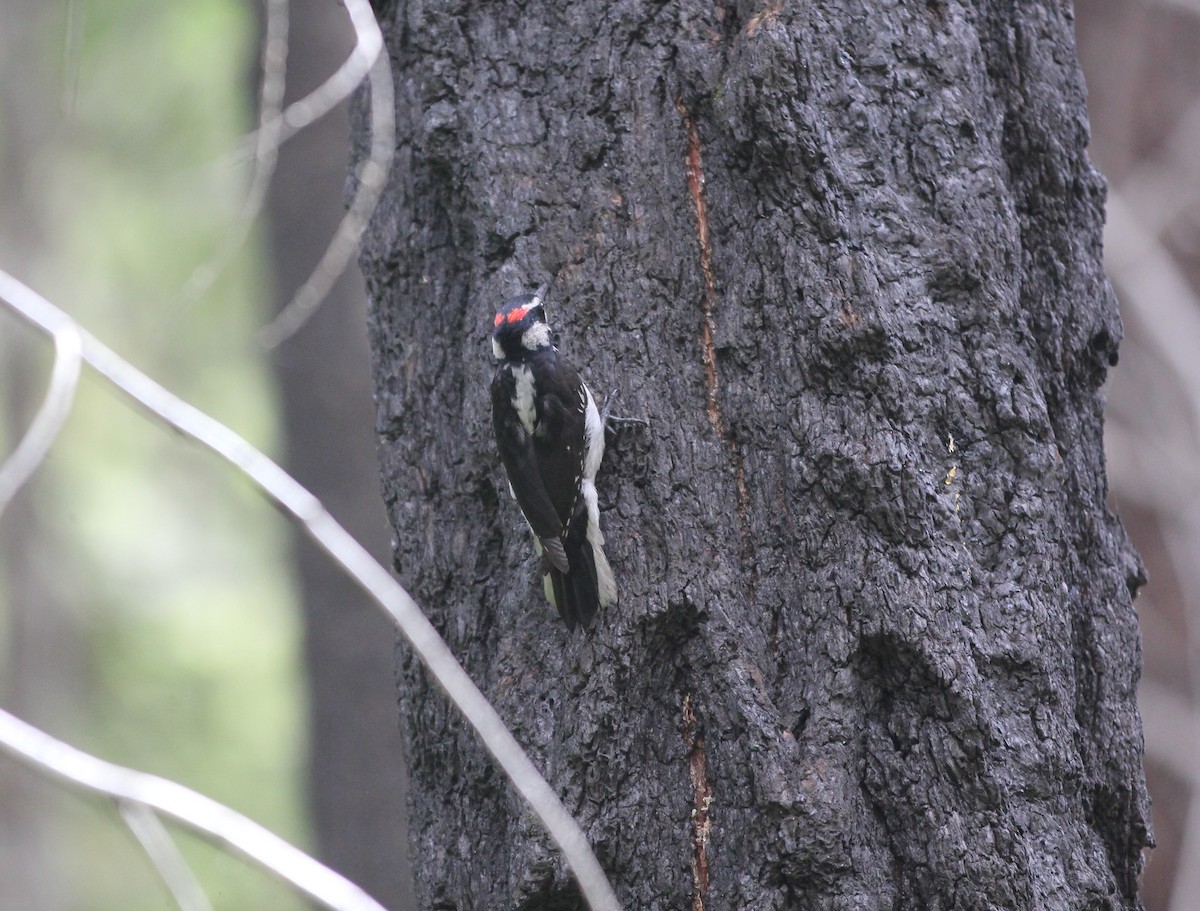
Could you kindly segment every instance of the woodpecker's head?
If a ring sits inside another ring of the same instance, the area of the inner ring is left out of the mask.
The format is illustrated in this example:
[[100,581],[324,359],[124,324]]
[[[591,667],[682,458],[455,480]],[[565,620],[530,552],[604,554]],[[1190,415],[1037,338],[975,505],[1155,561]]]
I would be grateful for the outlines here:
[[492,344],[495,357],[499,360],[519,360],[538,350],[552,347],[553,341],[551,331],[546,320],[543,302],[546,286],[542,286],[533,294],[519,295],[508,300],[495,315]]

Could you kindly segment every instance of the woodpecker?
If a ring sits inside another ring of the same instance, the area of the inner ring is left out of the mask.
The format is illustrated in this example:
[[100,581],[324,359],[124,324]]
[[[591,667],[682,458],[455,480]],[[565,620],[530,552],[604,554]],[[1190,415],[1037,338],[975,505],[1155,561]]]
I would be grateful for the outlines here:
[[533,533],[547,599],[556,608],[570,631],[578,625],[589,627],[598,609],[617,602],[616,583],[604,552],[595,481],[604,450],[604,424],[591,394],[576,370],[559,353],[544,312],[545,285],[535,293],[516,296],[506,301],[494,317],[492,341],[494,355],[499,363],[491,385],[493,427],[511,491]]

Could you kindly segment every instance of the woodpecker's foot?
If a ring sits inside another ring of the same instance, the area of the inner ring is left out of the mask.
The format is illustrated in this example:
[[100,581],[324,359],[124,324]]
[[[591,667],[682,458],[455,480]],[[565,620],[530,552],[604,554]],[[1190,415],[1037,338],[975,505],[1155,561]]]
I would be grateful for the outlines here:
[[602,423],[606,430],[615,430],[622,426],[634,425],[649,429],[650,423],[648,419],[615,416],[611,414],[611,408],[618,396],[618,392],[614,391],[607,398],[600,415]]

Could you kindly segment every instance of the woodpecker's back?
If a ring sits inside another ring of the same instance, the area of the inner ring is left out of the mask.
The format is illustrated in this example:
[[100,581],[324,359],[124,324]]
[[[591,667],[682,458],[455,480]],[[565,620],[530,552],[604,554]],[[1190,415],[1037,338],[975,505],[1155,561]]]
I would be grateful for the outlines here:
[[594,480],[604,452],[604,427],[592,396],[576,370],[559,354],[544,312],[543,289],[536,293],[517,296],[507,301],[495,316],[492,343],[499,364],[491,386],[493,427],[511,489],[534,535],[534,547],[540,558],[546,595],[570,629],[589,626],[599,608],[617,602],[616,584],[604,552]]

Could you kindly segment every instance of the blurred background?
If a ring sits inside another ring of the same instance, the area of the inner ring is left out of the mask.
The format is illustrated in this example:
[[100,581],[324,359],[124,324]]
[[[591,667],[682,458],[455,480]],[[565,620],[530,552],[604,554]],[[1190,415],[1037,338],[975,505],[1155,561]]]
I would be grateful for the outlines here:
[[1200,906],[1200,717],[1200,464],[1200,1],[1185,0],[1080,0],[1076,6],[1079,53],[1089,92],[1093,159],[1111,185],[1105,243],[1107,268],[1120,300],[1125,332],[1118,366],[1109,374],[1106,449],[1112,502],[1142,555],[1150,580],[1136,600],[1143,639],[1144,672],[1139,696],[1146,738],[1146,762],[1157,848],[1151,853],[1143,880],[1143,899],[1148,911],[1190,911]]
[[[176,779],[234,807],[326,860],[396,911],[412,907],[402,796],[405,779],[394,706],[392,626],[228,466],[149,420],[85,371],[72,417],[45,465],[0,519],[0,705],[69,742],[117,762]],[[283,146],[262,211],[237,256],[223,254],[249,193],[253,163],[246,138],[257,122],[264,12],[252,0],[1,0],[0,5],[0,266],[60,305],[134,364],[280,460],[386,562],[389,538],[378,488],[363,292],[353,268],[304,331],[270,352],[255,337],[309,276],[343,216],[349,128],[345,105]],[[112,807],[55,789],[0,753],[0,911],[159,909],[174,905]],[[353,46],[345,12],[336,0],[294,0],[289,6],[286,102],[302,97],[335,71]],[[45,391],[52,346],[0,307],[0,453],[10,452]],[[307,907],[266,875],[187,837],[183,847],[218,909]]]
[[[68,741],[118,762],[174,778],[235,807],[332,863],[395,911],[412,908],[403,824],[403,773],[392,697],[391,628],[227,466],[139,414],[85,372],[73,416],[48,461],[0,520],[0,705]],[[284,145],[263,212],[236,257],[213,259],[237,224],[252,176],[245,138],[256,123],[262,12],[251,0],[3,0],[0,4],[0,266],[52,299],[147,373],[277,457],[385,561],[388,536],[377,487],[362,286],[349,274],[309,325],[273,352],[261,349],[254,335],[305,281],[342,213],[348,129],[344,106]],[[1105,251],[1127,329],[1119,364],[1110,377],[1107,444],[1112,500],[1144,558],[1151,580],[1137,599],[1146,662],[1141,694],[1156,841],[1143,882],[1148,911],[1190,910],[1200,894],[1200,674],[1200,0],[1078,0],[1077,28],[1093,130],[1092,156],[1112,186]],[[0,755],[0,911],[136,911],[170,906],[166,894],[111,808],[59,791]],[[11,450],[45,389],[51,346],[0,309],[0,453]],[[302,96],[338,67],[352,43],[344,12],[334,0],[298,0],[290,5],[287,100]],[[183,848],[219,908],[297,908],[303,905],[265,876],[187,837]]]

